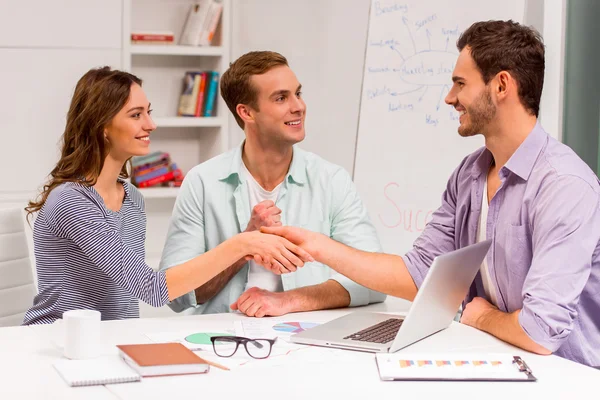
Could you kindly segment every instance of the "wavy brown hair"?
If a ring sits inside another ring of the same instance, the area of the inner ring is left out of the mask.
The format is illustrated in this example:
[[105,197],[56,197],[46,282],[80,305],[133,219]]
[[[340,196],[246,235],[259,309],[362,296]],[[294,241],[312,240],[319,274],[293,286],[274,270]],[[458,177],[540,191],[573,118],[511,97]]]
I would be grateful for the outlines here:
[[[62,136],[62,147],[60,159],[50,174],[48,180],[37,199],[30,201],[25,209],[29,218],[31,214],[40,210],[44,204],[52,190],[63,183],[76,181],[92,187],[95,184],[110,150],[109,144],[105,137],[105,128],[125,105],[129,98],[132,84],[142,85],[141,79],[127,72],[111,70],[109,66],[90,70],[80,78],[76,86],[67,116],[67,120],[65,130]],[[120,177],[128,178],[128,172],[125,164],[120,173]]]

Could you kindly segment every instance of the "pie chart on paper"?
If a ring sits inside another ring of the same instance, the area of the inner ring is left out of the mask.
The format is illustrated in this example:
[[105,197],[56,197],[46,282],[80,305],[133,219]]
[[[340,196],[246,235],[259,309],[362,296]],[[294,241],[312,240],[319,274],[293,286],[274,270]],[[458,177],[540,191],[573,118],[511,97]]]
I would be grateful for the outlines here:
[[185,337],[185,341],[192,344],[205,345],[212,345],[211,337],[216,336],[232,336],[231,334],[225,333],[216,333],[200,332],[189,335]]
[[273,329],[277,331],[289,333],[299,333],[311,328],[315,327],[319,325],[318,323],[304,322],[283,322],[273,326]]

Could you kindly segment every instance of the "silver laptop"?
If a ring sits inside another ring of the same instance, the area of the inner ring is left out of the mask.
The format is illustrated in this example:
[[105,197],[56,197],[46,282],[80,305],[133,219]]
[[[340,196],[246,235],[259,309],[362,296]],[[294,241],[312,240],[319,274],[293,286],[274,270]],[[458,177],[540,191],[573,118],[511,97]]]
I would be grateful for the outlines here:
[[453,320],[473,281],[491,245],[491,239],[436,257],[420,288],[406,317],[395,315],[371,312],[355,312],[316,327],[291,336],[291,341],[297,343],[341,348],[353,350],[376,352],[394,352],[429,336],[448,327]]

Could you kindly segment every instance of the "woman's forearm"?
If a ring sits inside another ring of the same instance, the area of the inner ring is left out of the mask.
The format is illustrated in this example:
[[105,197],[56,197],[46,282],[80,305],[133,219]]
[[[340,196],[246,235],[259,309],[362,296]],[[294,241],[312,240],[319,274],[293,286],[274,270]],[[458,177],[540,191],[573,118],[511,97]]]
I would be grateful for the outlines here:
[[166,272],[166,280],[170,301],[194,290],[209,281],[217,275],[248,254],[245,238],[243,233],[235,236],[227,240],[216,247],[182,264],[169,268]]

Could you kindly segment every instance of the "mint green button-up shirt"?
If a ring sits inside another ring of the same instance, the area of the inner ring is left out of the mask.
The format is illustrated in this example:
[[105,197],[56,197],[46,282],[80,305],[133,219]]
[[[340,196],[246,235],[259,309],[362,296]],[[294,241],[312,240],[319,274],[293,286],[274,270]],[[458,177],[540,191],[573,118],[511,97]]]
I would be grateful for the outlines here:
[[[247,185],[240,171],[242,160],[242,144],[236,148],[199,165],[192,169],[186,176],[175,203],[167,238],[160,265],[161,270],[183,263],[215,247],[227,239],[245,230],[251,217],[251,212]],[[282,224],[300,227],[325,234],[337,241],[361,250],[375,252],[382,251],[375,229],[348,173],[341,167],[328,162],[312,153],[304,151],[294,146],[292,163],[281,187],[276,204],[282,211],[281,216]],[[368,289],[337,273],[324,264],[312,262],[292,273],[281,275],[284,291],[317,284],[333,279],[340,283],[348,292],[351,298],[350,307],[385,301],[385,295]],[[244,291],[248,275],[248,263],[225,285],[218,294],[204,304],[197,304],[194,291],[172,301],[169,305],[177,313],[191,308],[193,313],[219,313],[230,312],[229,305],[238,299]]]

